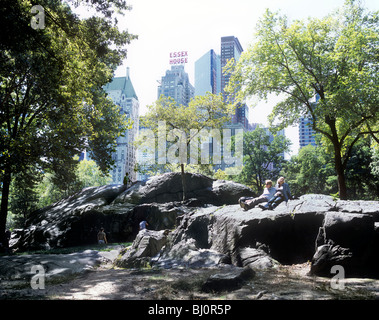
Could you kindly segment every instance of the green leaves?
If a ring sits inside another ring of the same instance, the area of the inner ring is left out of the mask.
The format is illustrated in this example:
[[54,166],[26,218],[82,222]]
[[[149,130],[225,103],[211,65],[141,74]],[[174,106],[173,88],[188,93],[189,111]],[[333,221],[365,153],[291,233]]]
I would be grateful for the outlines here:
[[[221,140],[222,130],[230,119],[234,107],[225,103],[221,94],[217,95],[208,93],[204,96],[197,96],[191,100],[188,106],[179,105],[170,97],[161,96],[154,104],[148,107],[148,112],[140,121],[141,126],[147,128],[142,136],[141,134],[136,144],[142,151],[155,150],[158,146],[158,152],[156,162],[159,164],[168,164],[179,163],[182,165],[191,163],[196,165],[200,163],[207,167],[210,162],[209,157],[206,159],[201,158],[198,146],[209,140],[212,135],[217,141],[221,145]],[[216,159],[221,161],[217,156]]]
[[244,157],[244,167],[239,178],[242,182],[252,186],[256,190],[261,192],[264,187],[264,181],[268,179],[276,181],[284,161],[284,153],[288,151],[291,142],[282,135],[271,136],[267,129],[258,127],[253,131],[249,131],[245,132],[243,137],[244,141],[243,151]]
[[[169,130],[174,129],[179,129],[189,133],[191,129],[199,131],[204,128],[215,128],[219,129],[223,127],[225,123],[229,121],[231,114],[233,110],[233,106],[224,103],[222,95],[216,95],[208,93],[206,96],[197,96],[191,100],[188,106],[181,105],[177,105],[174,99],[161,96],[156,103],[148,107],[148,111],[141,123],[146,127],[156,130],[158,126],[158,121],[165,121]],[[188,143],[193,137],[188,134]]]
[[[376,132],[371,129],[377,122],[379,117],[379,78],[378,74],[379,62],[379,21],[377,12],[367,12],[354,1],[346,1],[345,5],[340,11],[321,19],[309,19],[305,21],[295,21],[290,23],[286,17],[267,11],[257,25],[256,42],[250,49],[244,52],[234,69],[228,89],[229,92],[236,94],[239,102],[253,95],[265,100],[271,94],[280,94],[284,97],[282,101],[276,104],[269,118],[271,124],[276,124],[278,129],[296,124],[300,116],[310,117],[313,122],[313,129],[324,136],[323,142],[333,147],[340,187],[341,197],[345,197],[344,172],[353,146],[362,137],[368,134],[375,136]],[[315,101],[316,94],[319,100]]]
[[[75,176],[73,157],[85,149],[91,152],[102,172],[107,172],[112,164],[111,154],[116,142],[116,138],[130,127],[129,121],[120,113],[118,108],[106,96],[103,86],[112,79],[114,70],[126,56],[126,45],[137,36],[118,30],[111,14],[117,11],[129,9],[124,0],[96,0],[86,1],[98,9],[96,16],[81,20],[71,10],[66,2],[57,0],[42,0],[37,3],[45,9],[45,28],[34,30],[30,25],[32,3],[27,0],[7,0],[0,10],[5,18],[1,23],[2,30],[6,35],[0,44],[0,180],[4,185],[4,190],[8,189],[12,175],[32,167],[40,171],[48,170],[55,173],[61,184]],[[7,195],[2,200],[0,219],[0,235],[4,226],[4,218],[7,208]]]

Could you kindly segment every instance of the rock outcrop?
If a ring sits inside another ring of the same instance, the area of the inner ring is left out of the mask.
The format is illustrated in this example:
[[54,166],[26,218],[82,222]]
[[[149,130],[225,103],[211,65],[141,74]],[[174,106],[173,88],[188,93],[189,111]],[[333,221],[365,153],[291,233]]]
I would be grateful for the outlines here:
[[[13,239],[13,247],[21,249],[36,249],[79,245],[96,242],[96,235],[99,228],[104,227],[110,242],[134,241],[132,248],[123,253],[115,263],[122,267],[136,267],[148,264],[167,268],[180,265],[188,267],[204,267],[229,264],[239,268],[263,269],[274,268],[279,264],[293,264],[311,261],[310,274],[329,276],[332,267],[337,264],[344,268],[346,276],[368,276],[379,277],[379,201],[334,201],[332,197],[323,195],[308,195],[280,204],[274,211],[263,211],[258,207],[245,212],[237,203],[239,196],[254,196],[248,187],[232,182],[211,179],[197,174],[186,174],[187,200],[182,202],[182,182],[180,173],[168,173],[134,185],[128,189],[123,186],[107,186],[96,188],[88,188],[77,194],[54,205],[34,213],[28,222],[28,226]],[[147,220],[154,231],[139,231],[138,225],[141,220]]]
[[131,247],[126,250],[125,252],[121,252],[121,257],[116,260],[114,264],[118,267],[125,268],[135,268],[146,267],[149,265],[151,258],[158,254],[164,245],[166,244],[168,231],[164,230],[160,231],[152,231],[145,229],[139,232]]
[[[107,262],[112,263],[118,255],[122,247],[115,246],[111,251],[102,251],[88,250],[67,254],[37,254],[2,256],[0,260],[0,280],[29,280],[30,282],[31,277],[42,271],[47,279],[57,279],[65,277],[84,273],[97,267],[102,263]],[[41,266],[43,270],[33,272],[33,267],[37,266]]]
[[320,195],[306,195],[297,200],[292,200],[279,206],[273,211],[262,211],[258,209],[244,211],[237,205],[232,205],[221,207],[211,207],[198,209],[195,214],[183,216],[180,224],[172,234],[157,263],[162,265],[175,261],[186,261],[190,251],[193,257],[196,253],[213,252],[219,255],[218,263],[228,262],[240,267],[248,266],[254,269],[275,267],[279,264],[291,264],[312,261],[310,273],[318,275],[330,276],[331,267],[336,264],[342,265],[345,269],[345,276],[379,276],[379,245],[377,228],[375,226],[379,216],[379,202],[375,201],[365,202],[353,202],[333,201],[332,197]]
[[[243,196],[255,196],[251,189],[241,184],[229,181],[219,180],[215,180],[200,174],[195,174],[185,173],[186,193],[186,197],[189,202],[198,206],[208,204],[212,204],[218,206],[228,204],[235,204],[238,199]],[[175,202],[182,201],[183,197],[181,173],[168,173],[153,177],[145,182],[139,182],[121,194],[114,200],[114,204],[123,204],[128,203],[137,205],[142,204]]]
[[148,220],[150,228],[155,230],[172,229],[176,226],[177,217],[193,211],[195,207],[211,204],[217,205],[229,203],[236,203],[239,197],[253,195],[251,189],[243,185],[228,181],[215,180],[202,175],[189,173],[185,174],[188,193],[186,202],[182,202],[181,173],[168,173],[154,177],[145,182],[139,182],[128,188],[122,185],[111,185],[87,188],[76,194],[55,204],[32,213],[23,230],[16,230],[13,235],[11,245],[14,250],[33,250],[75,246],[86,244],[96,243],[97,233],[100,227],[104,227],[109,242],[118,242],[133,241],[138,233],[140,220]]
[[345,273],[351,276],[361,276],[379,273],[377,269],[379,266],[379,251],[378,233],[375,227],[375,222],[374,218],[371,214],[339,212],[328,212],[325,217],[316,241],[317,246],[315,255],[313,257],[312,262],[311,273],[319,275],[328,275],[333,265],[339,265],[344,267]]

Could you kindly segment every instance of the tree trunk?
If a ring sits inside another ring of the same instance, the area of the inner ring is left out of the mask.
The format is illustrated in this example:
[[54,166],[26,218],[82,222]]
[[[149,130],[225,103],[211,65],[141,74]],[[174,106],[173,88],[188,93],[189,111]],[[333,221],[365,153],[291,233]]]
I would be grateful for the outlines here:
[[0,213],[0,241],[3,242],[4,240],[8,210],[9,194],[9,193],[11,181],[11,172],[9,166],[7,166],[4,173],[3,178],[3,184],[1,200]]
[[336,120],[326,115],[325,121],[329,126],[331,130],[331,134],[330,139],[333,145],[334,151],[335,169],[337,174],[338,184],[339,196],[341,200],[347,200],[347,193],[345,177],[345,168],[342,161],[341,151],[340,142],[338,137],[338,133],[336,127]]
[[182,181],[183,195],[183,199],[181,200],[185,201],[186,199],[186,185],[185,178],[184,165],[182,162],[181,167],[181,175]]
[[345,178],[344,165],[343,167],[341,156],[339,151],[337,152],[336,150],[335,161],[335,167],[337,175],[338,182],[339,198],[342,200],[347,200],[347,191]]

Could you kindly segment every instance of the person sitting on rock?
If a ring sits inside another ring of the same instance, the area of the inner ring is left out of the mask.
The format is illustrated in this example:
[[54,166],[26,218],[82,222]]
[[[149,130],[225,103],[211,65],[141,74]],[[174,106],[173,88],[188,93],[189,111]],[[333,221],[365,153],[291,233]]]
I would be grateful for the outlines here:
[[266,187],[264,189],[263,194],[258,197],[255,198],[251,197],[244,197],[240,198],[238,202],[239,202],[240,206],[246,211],[253,208],[257,205],[261,203],[268,202],[275,195],[276,191],[275,187],[272,186],[272,182],[271,180],[267,180],[265,181],[265,185]]
[[263,210],[272,210],[277,207],[280,203],[284,201],[288,202],[289,199],[292,199],[292,197],[289,186],[286,182],[285,184],[285,179],[284,177],[280,177],[277,182],[276,186],[275,187],[277,192],[275,193],[274,197],[270,199],[267,203],[263,205],[259,205],[259,207]]

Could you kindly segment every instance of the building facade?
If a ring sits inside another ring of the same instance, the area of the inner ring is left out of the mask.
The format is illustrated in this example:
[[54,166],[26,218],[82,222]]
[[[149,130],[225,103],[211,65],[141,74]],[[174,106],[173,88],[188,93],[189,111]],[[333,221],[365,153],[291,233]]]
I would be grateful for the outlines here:
[[[243,51],[243,49],[237,37],[231,36],[221,37],[221,91],[223,94],[225,102],[228,98],[224,88],[228,85],[230,78],[230,74],[224,74],[223,69],[226,66],[230,59],[235,59],[233,60],[238,61]],[[232,124],[241,124],[244,129],[248,129],[249,124],[248,121],[249,115],[248,111],[248,106],[245,104],[238,104],[236,108],[235,114],[233,115],[231,120]]]
[[133,144],[138,133],[139,123],[139,101],[131,81],[128,67],[126,77],[116,77],[108,84],[104,88],[108,95],[116,105],[121,107],[120,113],[128,115],[126,116],[133,121],[133,125],[131,129],[127,130],[124,137],[118,137],[116,150],[112,156],[112,157],[115,162],[115,167],[111,170],[112,182],[114,184],[123,184],[125,176],[128,176],[129,182],[136,180],[136,174],[134,168],[136,161],[136,151]]
[[316,146],[315,136],[315,132],[312,128],[312,120],[313,119],[301,117],[303,118],[300,118],[299,129],[299,147],[301,148],[306,146],[310,144],[314,146]]
[[[229,60],[233,58],[236,61],[238,61],[243,51],[243,49],[237,37],[232,36],[228,36],[226,37],[222,37],[221,40],[221,69],[223,69],[227,64]],[[221,91],[225,94],[224,90],[225,88],[228,84],[230,78],[230,74],[225,74],[221,71]]]
[[221,63],[220,56],[216,54],[214,50],[211,49],[195,62],[195,96],[202,96],[209,92],[213,94],[219,94],[221,91]]
[[190,82],[188,74],[184,71],[184,65],[171,65],[171,70],[167,70],[165,75],[161,79],[160,84],[158,87],[158,100],[162,94],[164,97],[170,97],[174,99],[178,105],[183,105],[188,106],[189,102],[194,96],[195,89]]
[[[301,148],[306,146],[310,144],[314,146],[317,146],[315,138],[315,132],[312,127],[313,123],[313,120],[309,117],[302,117],[300,118],[299,127],[299,147]],[[320,97],[317,93],[315,97],[315,102],[313,102],[313,106],[317,106],[316,105]]]

